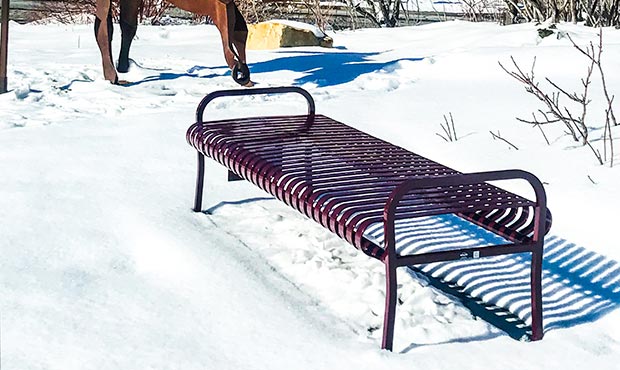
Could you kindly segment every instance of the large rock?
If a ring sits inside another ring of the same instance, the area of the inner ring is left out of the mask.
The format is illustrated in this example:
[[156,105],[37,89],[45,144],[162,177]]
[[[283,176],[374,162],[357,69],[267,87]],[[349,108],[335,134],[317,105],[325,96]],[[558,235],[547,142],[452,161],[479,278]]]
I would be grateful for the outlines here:
[[261,50],[270,49],[275,49],[283,47],[308,46],[313,46],[332,47],[333,41],[330,37],[326,35],[316,27],[304,23],[284,20],[275,20],[248,25],[248,30],[247,49]]

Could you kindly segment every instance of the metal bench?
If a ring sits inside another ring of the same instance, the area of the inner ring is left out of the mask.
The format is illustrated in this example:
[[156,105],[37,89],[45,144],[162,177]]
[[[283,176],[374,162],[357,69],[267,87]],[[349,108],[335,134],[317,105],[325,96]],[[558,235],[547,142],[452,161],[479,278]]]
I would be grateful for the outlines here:
[[[383,262],[386,269],[386,298],[383,331],[382,348],[392,350],[397,292],[396,268],[404,266],[527,252],[531,253],[531,305],[532,317],[531,340],[539,340],[543,337],[541,280],[543,240],[551,225],[551,217],[546,207],[546,196],[541,182],[532,174],[518,169],[464,174],[355,129],[328,117],[315,114],[315,104],[309,93],[298,86],[219,91],[207,95],[197,107],[196,122],[187,130],[187,142],[198,151],[198,167],[194,211],[201,212],[204,176],[204,157],[210,157],[229,169],[229,181],[245,179],[327,228],[366,254]],[[503,237],[506,243],[473,248],[450,248],[429,252],[400,255],[398,248],[398,220],[445,214],[452,214]],[[305,97],[308,107],[307,115],[268,116],[207,121],[203,118],[205,109],[210,102],[219,97],[284,93],[297,93]],[[518,179],[528,181],[536,194],[534,202],[494,186],[487,181]],[[376,223],[383,224],[383,246],[365,232]]]

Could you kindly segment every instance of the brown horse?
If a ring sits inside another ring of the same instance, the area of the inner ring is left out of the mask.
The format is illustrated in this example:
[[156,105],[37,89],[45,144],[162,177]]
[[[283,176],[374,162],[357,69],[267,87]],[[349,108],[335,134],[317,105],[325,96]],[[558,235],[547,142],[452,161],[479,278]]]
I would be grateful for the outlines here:
[[[245,48],[247,37],[247,27],[243,17],[232,0],[166,0],[179,8],[189,11],[195,14],[209,16],[220,32],[226,63],[232,71],[233,79],[241,85],[251,85],[249,69],[246,64]],[[114,84],[119,84],[117,72],[127,72],[129,68],[129,50],[137,29],[138,13],[142,0],[120,0],[120,23],[122,42],[117,66],[115,70],[112,55],[111,44],[113,32],[111,9],[111,0],[97,0],[96,5],[95,34],[102,58],[104,78]]]

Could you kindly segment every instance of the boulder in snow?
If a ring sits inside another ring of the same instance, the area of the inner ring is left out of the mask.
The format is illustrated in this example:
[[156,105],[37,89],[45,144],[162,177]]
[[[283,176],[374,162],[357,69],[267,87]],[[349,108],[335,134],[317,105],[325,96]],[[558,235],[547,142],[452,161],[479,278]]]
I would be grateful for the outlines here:
[[282,47],[309,46],[333,47],[333,39],[326,35],[316,27],[304,23],[284,20],[274,20],[256,24],[248,25],[248,31],[247,48],[256,50],[275,49]]

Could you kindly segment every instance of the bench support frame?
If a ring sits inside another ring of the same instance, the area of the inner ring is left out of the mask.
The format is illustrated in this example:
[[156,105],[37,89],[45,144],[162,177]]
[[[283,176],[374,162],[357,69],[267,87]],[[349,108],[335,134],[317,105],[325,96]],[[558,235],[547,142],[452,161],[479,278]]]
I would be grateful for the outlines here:
[[[465,258],[477,258],[527,252],[531,253],[531,270],[530,275],[532,327],[531,341],[541,340],[543,336],[542,298],[542,267],[544,239],[547,208],[546,203],[546,195],[543,185],[538,178],[530,173],[520,170],[504,170],[498,171],[473,173],[460,175],[406,180],[392,192],[384,209],[384,217],[385,253],[383,257],[383,261],[386,267],[386,296],[382,348],[392,350],[397,294],[397,287],[396,268],[414,265],[457,260]],[[533,189],[536,197],[536,205],[534,213],[535,222],[534,231],[531,243],[520,243],[488,246],[480,248],[469,248],[402,256],[396,253],[396,238],[395,227],[396,213],[399,203],[407,193],[414,189],[472,184],[489,181],[513,180],[518,179],[527,181]]]
[[[386,293],[382,345],[382,349],[393,350],[394,327],[397,302],[397,268],[414,265],[527,252],[531,254],[531,271],[530,275],[532,328],[531,341],[541,340],[543,336],[542,305],[542,291],[541,287],[542,275],[543,246],[547,219],[546,195],[541,181],[530,173],[519,170],[503,170],[427,178],[418,178],[405,180],[392,191],[385,206],[383,214],[384,234],[384,253],[380,260],[384,263],[386,272]],[[468,248],[400,256],[396,251],[395,221],[399,202],[411,191],[415,189],[474,184],[491,181],[512,180],[516,179],[527,181],[533,189],[536,197],[534,213],[534,231],[530,242],[488,246],[479,248]],[[196,113],[196,122],[202,123],[204,112],[209,102],[219,97],[264,94],[298,93],[306,98],[308,105],[308,118],[314,117],[315,111],[314,101],[307,91],[296,87],[279,87],[218,91],[208,94],[200,103]],[[197,151],[197,176],[193,210],[201,213],[204,184],[205,155]],[[243,179],[229,170],[228,181],[234,181]]]

